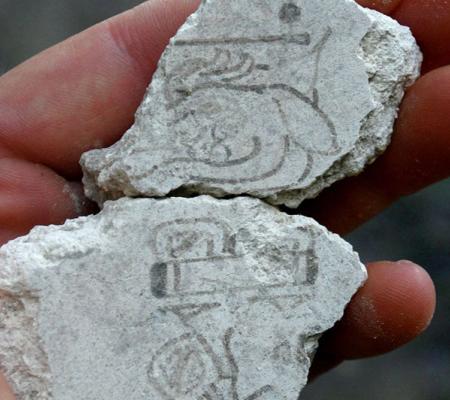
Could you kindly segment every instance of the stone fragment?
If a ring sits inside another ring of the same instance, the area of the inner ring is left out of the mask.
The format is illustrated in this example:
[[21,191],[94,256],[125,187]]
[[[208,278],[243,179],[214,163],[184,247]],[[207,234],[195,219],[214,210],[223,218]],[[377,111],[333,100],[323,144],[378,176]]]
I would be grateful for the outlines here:
[[82,159],[87,195],[99,202],[124,196],[162,197],[176,190],[180,193],[206,193],[217,196],[246,194],[295,208],[303,199],[313,197],[338,179],[358,173],[387,147],[404,89],[417,78],[422,55],[409,29],[381,14],[361,7],[351,0],[227,0],[204,0],[200,10],[187,21],[174,38],[162,58],[149,90],[136,115],[136,122],[120,142],[108,149],[89,152]]
[[331,327],[342,315],[344,307],[366,277],[366,272],[349,244],[308,218],[284,214],[257,199],[245,198],[224,201],[202,196],[191,199],[124,199],[107,203],[99,215],[69,221],[63,226],[37,227],[27,236],[8,243],[0,251],[0,322],[0,361],[20,400],[188,400],[207,399],[248,400],[295,400],[306,381],[309,365],[320,334]]

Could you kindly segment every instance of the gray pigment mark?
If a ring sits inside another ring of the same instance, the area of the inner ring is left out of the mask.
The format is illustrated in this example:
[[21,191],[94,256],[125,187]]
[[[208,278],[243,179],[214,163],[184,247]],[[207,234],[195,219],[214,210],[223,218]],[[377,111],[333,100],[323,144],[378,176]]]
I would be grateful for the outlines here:
[[[195,175],[190,175],[189,179],[205,183],[221,183],[236,184],[250,182],[257,182],[271,177],[275,175],[280,172],[286,162],[286,158],[289,151],[290,145],[290,141],[288,136],[283,136],[283,152],[281,158],[277,164],[271,170],[266,172],[266,173],[248,178],[231,179],[221,178],[208,178]],[[235,165],[237,164],[230,163],[229,166]]]
[[283,342],[275,346],[272,351],[272,355],[271,356],[274,361],[279,362],[287,363],[292,360],[288,360],[292,355],[292,348],[290,343],[288,340],[284,340]]
[[[192,219],[178,219],[160,224],[154,229],[155,234],[151,244],[155,253],[161,258],[150,267],[150,286],[153,296],[159,299],[167,298],[179,298],[180,300],[186,296],[195,296],[216,295],[229,293],[260,292],[259,296],[249,294],[249,301],[253,303],[261,301],[271,301],[274,305],[277,298],[300,297],[282,293],[269,295],[268,289],[288,289],[294,287],[315,285],[318,274],[318,260],[315,251],[316,241],[314,232],[307,228],[300,230],[307,234],[309,238],[307,250],[299,250],[301,243],[295,243],[289,252],[292,256],[291,270],[294,282],[279,283],[270,285],[264,284],[253,285],[248,283],[241,285],[224,280],[216,269],[215,279],[203,279],[202,284],[209,283],[211,288],[204,287],[183,286],[183,275],[189,275],[194,269],[212,268],[217,261],[238,259],[243,257],[236,252],[236,236],[229,227],[220,221],[209,218],[194,218]],[[173,246],[176,235],[196,239],[185,244],[182,240],[181,253],[175,253],[179,258],[173,258],[174,254]],[[201,255],[188,253],[191,249],[199,250],[204,243]],[[302,273],[304,264],[306,268],[306,279],[301,279],[299,274]],[[188,308],[202,307],[193,303],[185,305]],[[187,235],[187,233],[195,231],[196,235]],[[174,310],[181,313],[182,307]],[[301,258],[305,258],[305,264],[301,263]],[[223,271],[226,279],[228,271]],[[276,308],[282,308],[278,304]],[[208,264],[202,266],[203,262]]]
[[[257,64],[251,54],[238,50],[238,62],[232,63],[230,50],[226,49],[215,48],[215,54],[211,62],[204,59],[193,59],[191,67],[183,65],[180,71],[172,71],[172,74],[166,74],[168,82],[165,89],[168,109],[177,108],[194,93],[205,90],[224,89],[230,91],[252,92],[256,94],[269,94],[276,103],[286,129],[293,135],[289,128],[289,118],[283,110],[282,102],[275,99],[274,94],[278,91],[287,92],[301,101],[311,108],[326,125],[331,139],[331,146],[326,150],[320,150],[306,147],[300,143],[294,144],[305,152],[306,162],[305,169],[296,183],[300,183],[307,179],[311,172],[314,162],[312,154],[331,156],[337,155],[342,149],[338,142],[338,137],[336,129],[332,121],[319,105],[319,96],[316,87],[319,74],[319,68],[322,52],[333,33],[329,26],[326,31],[307,54],[316,54],[313,79],[309,91],[313,94],[307,95],[289,85],[280,83],[256,85],[241,85],[231,83],[250,75],[259,65],[261,70],[267,70],[271,67],[266,64]],[[214,127],[210,133],[214,141],[211,146],[211,153],[218,145],[222,148],[227,159],[223,161],[211,161],[211,158],[200,158],[195,155],[194,145],[185,144],[188,148],[188,157],[177,157],[164,161],[163,166],[181,162],[192,163],[199,163],[217,168],[226,168],[232,166],[245,164],[262,154],[262,143],[253,137],[253,147],[247,155],[236,159],[232,159],[232,151],[224,142],[227,138],[215,139]],[[284,152],[279,163],[273,166],[272,170],[257,176],[250,177],[220,178],[192,175],[187,178],[201,183],[216,184],[239,184],[262,181],[272,177],[279,173],[284,165],[290,146],[289,138],[284,140]],[[188,46],[193,45],[216,46],[221,44],[252,43],[260,41],[268,43],[275,42],[290,36],[283,35],[279,37],[272,36],[261,39],[235,38],[203,39],[182,41],[177,41],[178,45]],[[301,16],[301,11],[298,6],[291,2],[283,5],[280,11],[280,18],[286,22],[293,22],[294,18]],[[180,80],[178,87],[170,89],[170,82],[174,79],[187,78],[196,74],[210,80],[206,82],[183,86]],[[181,117],[174,120],[174,125],[191,116],[195,116],[195,110],[182,113]],[[229,74],[240,71],[248,63],[248,68],[236,76],[225,76]],[[267,190],[277,189],[281,190],[291,187],[288,185],[278,186]],[[225,59],[221,67],[216,66],[224,55]],[[305,45],[311,44],[310,35],[306,34],[309,39]],[[212,80],[216,76],[220,81]]]
[[305,296],[299,295],[276,295],[274,296],[269,294],[267,295],[263,294],[259,296],[254,296],[247,299],[252,304],[263,302],[267,302],[273,305],[279,311],[283,311],[283,307],[277,300],[299,300],[294,304],[297,306],[305,301]]
[[[253,145],[249,154],[240,158],[223,162],[215,162],[208,159],[202,159],[191,157],[184,157],[174,158],[164,161],[161,165],[165,166],[168,165],[182,162],[191,163],[201,163],[212,167],[223,168],[245,164],[260,155],[262,151],[262,146],[259,137],[253,137],[252,140]],[[286,157],[290,147],[289,136],[284,136],[282,139],[283,146],[282,144],[283,151],[281,159],[273,169],[265,173],[258,176],[249,178],[231,179],[209,178],[192,175],[188,178],[199,182],[218,183],[226,183],[233,184],[249,182],[256,182],[274,176],[281,170],[284,165]]]
[[275,346],[272,351],[271,358],[276,362],[285,364],[293,361],[301,365],[310,360],[310,358],[304,349],[305,347],[305,341],[308,337],[307,335],[299,334],[296,340],[296,344],[293,346],[289,340],[285,340]]
[[[290,147],[290,141],[288,136],[284,136],[282,140],[283,145],[282,148],[282,156],[278,163],[269,171],[260,175],[252,177],[246,178],[231,179],[221,178],[203,177],[194,175],[190,175],[189,179],[199,182],[204,183],[227,184],[238,184],[250,182],[257,182],[271,177],[277,174],[283,167],[285,163],[287,155],[289,151]],[[233,164],[228,165],[232,166]]]
[[214,352],[213,348],[209,343],[208,341],[203,335],[196,333],[196,338],[206,353],[208,354],[212,361],[219,377],[223,377],[226,375],[224,371],[225,367],[222,362],[219,356]]
[[279,302],[278,301],[284,296],[276,296],[270,295],[267,289],[268,288],[262,288],[258,290],[260,294],[257,296],[250,297],[248,300],[250,304],[254,304],[258,302],[267,302],[274,306],[279,312],[283,311],[283,308]]
[[[239,371],[239,367],[237,362],[234,356],[232,351],[231,346],[232,337],[234,333],[234,328],[229,328],[226,332],[223,340],[223,344],[225,351],[225,356],[227,360],[230,367],[231,374],[229,378],[231,382],[231,388],[232,400],[240,400],[238,389]],[[259,398],[266,393],[273,390],[272,385],[267,385],[259,389],[249,396],[245,397],[245,400],[255,400]]]
[[[204,383],[206,370],[202,356],[208,358],[216,369],[216,374],[219,378],[224,375],[223,370],[222,363],[217,355],[204,337],[194,332],[187,332],[181,336],[171,339],[155,352],[147,371],[149,382],[166,400],[178,400],[179,395],[186,395],[190,394],[199,388]],[[189,366],[188,361],[193,355],[200,366],[200,369],[203,373],[197,375],[195,380],[191,373],[192,371],[185,369]],[[181,386],[184,381],[180,378],[184,375],[189,374],[189,385]],[[179,357],[183,350],[188,357]],[[176,360],[173,363],[167,362]],[[166,369],[172,367],[170,371]],[[174,385],[174,380],[178,381]]]
[[240,74],[237,75],[232,77],[226,77],[222,78],[223,83],[224,82],[229,82],[239,80],[252,74],[255,69],[256,65],[255,59],[251,56],[247,54],[247,61],[249,61],[249,64],[245,71]]
[[[236,85],[228,83],[212,82],[197,85],[189,89],[189,96],[180,98],[175,106],[177,107],[192,94],[198,91],[213,89],[223,89],[235,91],[250,92],[258,94],[263,94],[268,91],[280,91],[287,92],[300,100],[312,108],[324,122],[328,128],[332,142],[331,148],[326,151],[305,148],[298,144],[299,147],[305,152],[307,159],[305,170],[299,180],[300,182],[306,178],[311,171],[313,161],[310,153],[329,156],[338,154],[341,150],[336,129],[333,123],[326,113],[320,108],[318,94],[316,90],[313,91],[312,99],[296,89],[286,84],[252,85]],[[241,178],[233,179],[206,177],[191,175],[189,179],[204,183],[227,184],[238,184],[250,182],[257,182],[271,177],[277,174],[283,167],[290,148],[289,136],[284,136],[284,146],[281,160],[269,171],[260,175],[247,178]],[[251,160],[250,156],[256,157],[258,154],[254,147],[250,155],[238,160],[221,163],[216,163],[206,160],[191,158],[176,158],[165,161],[162,165],[166,165],[179,162],[197,162],[212,166],[225,167],[242,164]],[[287,123],[287,115],[281,111],[281,116],[284,120],[286,128],[289,132],[289,127]],[[280,111],[282,110],[281,104],[278,99],[276,103]]]
[[315,252],[311,249],[308,252],[307,257],[308,263],[309,261],[309,266],[307,270],[307,276],[305,284],[312,285],[314,285],[317,279],[319,270],[319,261]]
[[178,264],[184,264],[196,262],[217,261],[231,259],[236,259],[241,258],[240,256],[232,255],[227,256],[223,255],[225,256],[215,256],[197,257],[193,258],[173,259],[168,262],[169,263],[175,262]]
[[279,42],[300,45],[308,45],[312,42],[309,33],[300,33],[302,34],[270,35],[252,38],[246,38],[242,37],[236,38],[221,38],[199,39],[191,39],[185,40],[179,39],[173,42],[173,46],[196,46],[239,45],[263,43],[275,43]]
[[163,298],[167,296],[167,279],[168,271],[166,263],[155,263],[151,269],[151,274],[150,278],[151,282],[151,291],[154,297],[159,298]]
[[225,351],[225,356],[230,367],[231,376],[230,374],[231,386],[232,400],[239,400],[239,397],[237,385],[239,372],[239,368],[231,349],[231,338],[234,332],[234,328],[229,328],[226,332],[223,339],[223,344]]
[[[291,250],[293,283],[282,283],[270,285],[248,285],[202,291],[194,288],[184,292],[181,289],[182,273],[181,264],[193,262],[211,262],[219,258],[229,257],[238,258],[236,247],[236,236],[230,228],[221,221],[210,218],[192,218],[167,221],[155,227],[155,234],[151,244],[156,254],[161,257],[188,256],[184,259],[174,259],[170,258],[170,262],[156,262],[151,272],[152,284],[152,293],[159,298],[178,297],[181,301],[187,295],[215,295],[228,292],[249,291],[250,295],[247,300],[251,304],[259,302],[268,302],[274,305],[279,311],[283,311],[283,302],[293,300],[297,303],[304,301],[305,296],[296,294],[276,294],[270,291],[303,285],[309,285],[314,283],[317,276],[314,248],[315,244],[315,236],[307,226],[298,229],[308,235],[310,241],[306,250],[299,250],[300,244],[295,242]],[[234,328],[227,329],[222,339],[223,352],[216,352],[206,337],[198,333],[190,324],[191,320],[202,314],[221,307],[221,302],[207,302],[203,303],[185,303],[159,308],[159,310],[174,313],[189,332],[170,340],[154,353],[148,371],[149,382],[161,395],[166,400],[177,400],[182,396],[191,396],[197,391],[203,391],[196,399],[201,400],[258,400],[275,389],[270,385],[266,385],[247,396],[242,396],[239,392],[239,364],[232,351]],[[301,257],[306,257],[306,278],[299,280],[297,276]],[[180,274],[179,278],[170,279],[170,264],[176,265],[176,273]],[[193,255],[189,253],[192,245],[198,250],[199,243],[204,245],[200,254]],[[226,382],[226,386],[230,390],[223,393],[217,382]],[[178,281],[176,290],[168,288],[168,281]],[[304,357],[303,349],[298,348],[298,357]],[[177,241],[173,235],[181,234],[181,239]],[[212,381],[208,383],[207,376]]]
[[267,385],[265,386],[264,386],[251,395],[245,398],[245,400],[256,400],[267,393],[268,393],[274,390],[274,389],[271,385]]
[[[264,285],[263,284],[255,285],[251,285],[231,287],[215,288],[208,290],[190,290],[180,291],[169,290],[172,288],[166,287],[160,291],[152,294],[157,298],[177,298],[181,299],[187,296],[194,296],[217,295],[229,293],[234,293],[249,292],[261,289],[273,289],[288,288],[294,285],[287,283],[282,284]],[[163,292],[164,296],[159,295]],[[220,283],[220,280],[215,281]]]
[[218,399],[223,400],[223,396],[220,397],[216,396],[214,398],[207,392],[206,392],[201,395],[200,399],[211,400],[216,400]]
[[154,228],[155,233],[151,243],[154,253],[158,255],[159,261],[155,262],[150,269],[150,285],[152,294],[157,298],[177,297],[187,295],[211,294],[216,293],[217,287],[211,290],[201,291],[190,288],[183,290],[183,275],[189,272],[189,268],[204,262],[214,263],[215,261],[240,258],[236,251],[236,238],[230,227],[220,221],[209,218],[194,218],[192,219],[178,219],[162,223]]
[[[153,229],[155,233],[151,241],[151,245],[155,253],[164,256],[171,255],[172,251],[171,246],[173,242],[173,236],[180,232],[189,232],[193,233],[197,240],[190,242],[186,249],[193,248],[199,243],[200,239],[205,239],[207,242],[207,252],[205,255],[205,260],[209,257],[226,256],[236,256],[236,239],[231,228],[223,222],[212,218],[181,218],[164,222],[158,225]],[[218,233],[222,240],[219,244],[217,237],[214,237],[213,232]],[[210,228],[211,232],[207,231],[201,232],[202,224],[204,229]],[[176,262],[180,262],[180,258],[176,258]],[[201,260],[203,257],[199,257]]]
[[294,3],[290,2],[288,3],[284,3],[279,12],[279,18],[282,22],[290,24],[299,21],[301,17],[302,13],[301,8]]
[[[239,52],[239,62],[236,64],[231,66],[227,65],[221,68],[210,71],[205,71],[199,72],[199,76],[218,76],[235,72],[239,72],[244,66],[246,62],[250,61],[250,65],[252,70],[256,67],[254,58],[247,53]],[[227,50],[228,54],[228,62],[230,62],[230,52],[231,51]],[[215,49],[216,51],[225,51],[221,49]],[[213,64],[217,63],[218,57],[215,60]]]
[[[167,371],[167,359],[166,355],[170,356],[174,354],[178,354],[178,351],[172,350],[179,344],[191,339],[192,334],[186,333],[181,336],[170,340],[159,349],[154,355],[147,372],[147,375],[153,387],[167,400],[171,400],[174,398],[165,390],[172,390],[173,388],[171,385],[173,371]],[[158,367],[160,371],[156,375],[154,369]],[[162,361],[161,363],[157,365],[158,361]]]
[[[172,379],[170,382],[170,386],[176,390],[176,392],[181,394],[186,395],[192,392],[195,388],[195,384],[191,386],[183,386],[183,376],[192,361],[197,364],[198,369],[201,371],[199,375],[204,375],[206,371],[205,365],[201,358],[197,353],[192,350],[187,349],[183,349],[182,352],[177,353],[173,353],[172,356],[176,359],[179,366],[176,370],[172,377]],[[192,382],[192,374],[189,374],[190,381]]]
[[[209,159],[203,159],[194,157],[196,156],[175,158],[165,161],[160,165],[169,165],[175,163],[184,162],[188,162],[201,163],[210,166],[214,167],[221,168],[240,165],[244,164],[258,156],[262,151],[262,146],[260,138],[256,137],[251,137],[252,145],[250,152],[246,155],[237,159],[229,160],[222,162],[216,162]],[[230,158],[231,154],[229,148],[227,152]],[[213,148],[210,149],[213,150]]]
[[183,324],[187,326],[190,320],[196,317],[205,312],[208,312],[214,309],[221,307],[221,303],[215,302],[214,303],[192,304],[183,304],[179,305],[160,308],[160,310],[164,311],[168,311],[174,313],[180,320]]
[[[342,148],[338,141],[337,131],[329,116],[320,108],[318,90],[314,87],[318,79],[319,65],[322,51],[332,34],[331,28],[327,28],[325,33],[308,54],[317,53],[314,70],[314,76],[310,91],[312,95],[306,95],[288,84],[255,85],[237,85],[229,82],[247,75],[246,72],[232,78],[224,77],[218,82],[211,81],[187,87],[180,86],[172,91],[179,95],[177,99],[173,98],[170,86],[171,79],[179,79],[182,75],[185,79],[197,73],[201,76],[207,76],[211,78],[216,74],[225,73],[228,67],[211,71],[211,75],[206,71],[201,70],[212,65],[216,65],[222,54],[226,54],[227,59],[226,64],[231,62],[231,51],[216,48],[214,59],[209,62],[203,59],[197,59],[191,60],[191,69],[184,73],[178,73],[167,74],[165,64],[161,66],[169,84],[165,85],[164,91],[167,101],[167,109],[177,108],[185,101],[196,92],[203,90],[216,89],[224,89],[232,91],[251,92],[262,95],[269,91],[277,91],[288,92],[312,108],[326,125],[330,133],[331,145],[328,150],[320,150],[306,147],[301,143],[295,142],[295,146],[303,150],[306,160],[304,171],[296,182],[300,184],[307,179],[311,172],[314,162],[313,154],[332,156],[339,154]],[[220,145],[226,152],[227,161],[212,161],[208,158],[198,158],[195,154],[194,146],[187,144],[189,157],[177,157],[165,161],[160,165],[169,165],[182,162],[191,163],[199,163],[216,168],[225,168],[238,165],[242,165],[254,159],[262,154],[263,148],[260,139],[252,136],[252,148],[248,154],[235,159],[231,159],[232,153],[230,147],[224,144],[225,138],[215,140],[210,150],[213,151],[215,147]],[[220,179],[211,177],[192,175],[186,178],[202,183],[215,184],[239,184],[262,181],[272,177],[279,173],[283,167],[290,148],[289,136],[284,141],[284,152],[280,161],[273,169],[263,174],[253,177],[228,179],[224,178]],[[195,109],[183,113],[169,124],[175,126],[190,116],[195,116]],[[282,110],[282,104],[277,100],[277,106],[286,128],[290,134],[295,135],[289,128],[288,117]],[[254,191],[275,191],[291,189],[291,185],[280,185],[280,186],[258,189]],[[269,70],[271,66],[264,64],[252,65],[252,69]],[[231,68],[233,70],[243,65],[242,61]],[[152,168],[151,173],[155,172],[161,166]],[[214,138],[213,130],[210,135]],[[271,99],[275,101],[273,94]],[[142,178],[138,175],[136,179]],[[197,139],[200,139],[200,132]]]
[[311,90],[316,90],[315,88],[317,84],[318,81],[319,71],[320,62],[323,50],[325,47],[328,41],[332,35],[332,30],[329,26],[325,33],[322,37],[311,50],[308,54],[312,54],[316,53],[316,56],[314,70],[314,74],[310,89]]
[[270,65],[266,64],[257,64],[255,67],[255,69],[265,71],[269,71],[270,69]]
[[[203,376],[198,377],[195,383],[192,379],[189,386],[184,388],[180,387],[181,381],[180,376],[184,371],[186,359],[179,357],[181,349],[189,349],[189,341],[192,347],[192,340],[195,336],[191,333],[186,333],[178,337],[170,340],[165,344],[154,354],[147,372],[148,377],[152,386],[167,400],[175,400],[176,396],[183,394],[188,394],[196,389],[201,385]],[[200,355],[193,348],[189,351],[190,356],[195,353],[198,361]],[[168,361],[172,361],[177,360],[173,365],[168,365]],[[174,380],[178,380],[178,383],[174,385]],[[167,369],[173,367],[172,371]],[[158,367],[158,371],[154,370]]]
[[223,393],[220,392],[215,383],[211,383],[208,387],[207,391],[202,394],[200,398],[203,399],[201,398],[208,400],[226,400],[224,397]]
[[[185,395],[190,394],[206,383],[205,369],[200,368],[204,373],[197,376],[195,381],[190,371],[186,369],[189,360],[197,360],[200,366],[205,365],[205,361],[209,360],[214,370],[207,370],[215,374],[218,380],[232,380],[232,373],[225,373],[225,367],[221,359],[205,337],[194,330],[193,332],[188,332],[178,337],[169,340],[155,352],[147,370],[147,374],[150,384],[167,400],[177,400],[181,393]],[[183,380],[179,378],[184,375],[188,374],[190,378],[189,382],[189,386],[182,387]],[[167,372],[167,367],[168,361],[175,361],[172,365],[173,370]],[[178,379],[178,385],[172,385],[173,379]],[[185,356],[180,358],[180,353]],[[225,362],[230,362],[226,357]],[[227,369],[233,369],[229,365]],[[163,376],[164,380],[160,377]]]

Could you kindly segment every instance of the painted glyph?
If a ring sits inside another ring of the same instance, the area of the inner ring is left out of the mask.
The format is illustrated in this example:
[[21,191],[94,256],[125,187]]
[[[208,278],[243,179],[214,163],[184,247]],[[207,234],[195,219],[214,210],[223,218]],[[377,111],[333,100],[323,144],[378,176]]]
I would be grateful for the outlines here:
[[[15,386],[20,400],[41,399],[75,400],[82,394],[84,400],[270,400],[296,399],[307,378],[308,369],[320,334],[331,326],[342,314],[345,305],[366,277],[365,270],[349,245],[310,219],[286,215],[256,199],[217,200],[205,196],[192,199],[124,199],[108,204],[99,215],[71,221],[61,227],[37,228],[29,236],[10,243],[0,250],[2,265],[9,266],[0,271],[0,286],[10,297],[0,298],[1,309],[7,309],[20,298],[21,311],[4,319],[5,326],[0,331],[0,353],[6,361],[7,375]],[[16,346],[11,346],[14,329],[24,330],[27,318],[36,322],[26,330],[28,349],[27,359],[20,357]]]
[[[390,55],[404,61],[401,68],[388,76],[377,75],[387,85],[382,91],[388,98],[380,100],[376,87],[372,85],[364,45],[375,29],[372,14],[348,0],[298,1],[231,0],[222,8],[217,0],[205,1],[199,12],[187,22],[174,38],[163,56],[148,93],[136,116],[136,123],[120,142],[109,149],[87,153],[82,160],[88,195],[99,201],[124,196],[164,196],[173,191],[209,193],[216,196],[247,194],[294,206],[304,198],[314,194],[346,172],[354,173],[386,146],[404,86],[417,75],[420,55],[414,42],[399,49],[400,36],[411,37],[407,30],[402,31],[393,23],[376,24],[389,33],[384,35]],[[382,117],[387,127],[376,126],[378,133],[368,132],[365,123],[369,117],[372,125]],[[387,101],[392,108],[382,113],[375,113]],[[353,154],[363,141],[367,149]],[[338,163],[342,164],[335,173],[331,169]]]

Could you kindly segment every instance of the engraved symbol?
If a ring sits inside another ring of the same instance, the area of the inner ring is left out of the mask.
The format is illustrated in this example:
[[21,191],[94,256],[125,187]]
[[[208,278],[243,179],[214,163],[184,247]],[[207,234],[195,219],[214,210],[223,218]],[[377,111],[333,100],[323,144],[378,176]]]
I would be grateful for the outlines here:
[[[280,299],[291,299],[301,303],[304,299],[297,291],[288,292],[282,290],[301,286],[313,286],[318,278],[318,260],[315,252],[316,240],[314,232],[306,227],[298,229],[306,235],[303,241],[294,240],[291,245],[288,240],[284,242],[283,257],[286,261],[286,281],[272,284],[261,284],[260,282],[239,278],[239,263],[232,263],[242,257],[237,251],[236,236],[229,227],[220,221],[207,218],[197,218],[193,219],[179,219],[162,223],[155,228],[155,236],[151,243],[154,253],[160,259],[153,264],[150,270],[150,279],[151,291],[154,297],[160,299],[189,296],[217,295],[228,292],[249,292],[248,299],[251,303],[269,301],[276,309],[282,310]],[[181,321],[186,324],[188,319],[209,310],[210,305],[213,309],[221,304],[208,302],[199,304],[189,303],[168,310],[179,316]],[[271,254],[271,250],[266,248],[274,245],[271,242],[258,249],[262,260],[265,254]]]
[[[252,400],[267,399],[275,389],[269,384],[249,393],[243,393],[239,384],[240,374],[239,361],[233,353],[234,328],[229,328],[216,341],[197,332],[196,317],[206,322],[205,313],[213,312],[222,306],[222,298],[216,295],[235,291],[243,293],[244,302],[247,306],[263,302],[274,307],[277,312],[283,312],[288,307],[295,307],[306,299],[298,290],[298,285],[309,286],[315,283],[318,273],[318,262],[315,254],[316,236],[310,227],[297,228],[305,237],[304,241],[284,239],[280,251],[280,260],[285,261],[286,281],[270,284],[240,278],[241,274],[233,274],[233,261],[240,265],[238,249],[244,242],[238,246],[236,242],[245,232],[234,233],[229,226],[219,220],[207,218],[178,219],[163,222],[154,229],[155,233],[151,245],[159,260],[153,264],[150,273],[152,294],[158,299],[164,300],[158,309],[177,317],[186,331],[180,336],[169,340],[155,352],[147,371],[150,384],[165,400]],[[272,348],[272,358],[274,362],[284,365],[286,360],[294,364],[308,355],[304,354],[302,337],[297,346],[285,339]],[[258,246],[257,258],[273,253],[270,248]],[[196,302],[194,296],[206,296],[204,302]],[[214,269],[205,274],[205,268]],[[266,246],[274,246],[273,242]],[[191,298],[188,303],[186,296]]]
[[209,352],[202,348],[201,344],[194,333],[186,333],[179,337],[169,341],[158,350],[154,355],[148,371],[148,376],[153,386],[167,399],[178,399],[179,397],[189,395],[205,382],[206,373],[214,368],[214,362],[211,358]]
[[292,23],[300,20],[301,16],[301,11],[300,7],[293,3],[285,3],[282,7],[279,13],[279,17],[282,22],[287,23]]
[[221,304],[217,302],[213,303],[195,304],[185,304],[173,306],[160,309],[163,310],[169,311],[173,313],[182,321],[184,325],[188,326],[190,320],[205,312],[210,311],[221,306]]
[[291,345],[288,340],[286,340],[274,347],[274,348],[272,352],[272,358],[277,362],[284,363],[288,363],[292,362],[292,357],[293,351]]
[[168,269],[167,264],[163,263],[155,263],[151,269],[151,290],[153,295],[157,298],[162,298],[166,297],[167,293]]
[[[329,156],[338,154],[341,150],[335,125],[321,107],[319,93],[316,87],[319,79],[319,66],[322,53],[332,33],[329,27],[314,44],[308,32],[294,32],[256,37],[179,39],[173,44],[183,52],[185,48],[187,61],[180,65],[162,66],[167,82],[164,88],[168,111],[173,111],[173,118],[170,125],[175,133],[180,156],[167,159],[162,162],[163,167],[182,163],[191,164],[200,164],[206,167],[188,176],[191,181],[212,184],[229,184],[234,185],[267,181],[283,171],[292,149],[305,156],[296,159],[299,164],[297,182],[301,183],[311,175],[315,160],[314,155]],[[308,49],[297,60],[302,58],[311,60],[311,67],[306,72],[312,79],[303,81],[309,87],[302,91],[290,84],[273,81],[274,75],[266,75],[275,67],[267,60],[257,60],[252,53],[252,45],[304,47]],[[293,2],[286,2],[279,10],[280,21],[290,24],[300,20],[302,15],[302,9]],[[258,114],[238,103],[244,96],[251,105],[274,117],[266,122],[251,120]],[[192,58],[190,47],[202,46],[204,56]],[[270,183],[260,190],[282,190],[291,186],[270,187]],[[271,132],[269,136],[260,134],[266,130]],[[307,126],[315,126],[316,130],[310,131]],[[297,118],[298,110],[302,110],[302,116]],[[220,174],[215,172],[221,168]]]
[[305,335],[299,335],[295,344],[291,344],[290,340],[284,340],[280,343],[275,346],[272,351],[272,358],[275,362],[286,365],[293,363],[297,363],[302,364],[308,359],[308,355],[304,351]]
[[218,38],[208,39],[186,40],[176,40],[174,44],[176,46],[192,46],[215,45],[249,44],[256,43],[288,43],[300,45],[310,45],[310,35],[306,33],[301,34],[287,35],[271,35],[252,38]]
[[[229,327],[222,338],[222,357],[218,354],[204,337],[196,333],[186,333],[179,337],[170,340],[159,349],[154,355],[147,371],[150,383],[166,400],[177,400],[183,396],[208,400],[238,400],[242,398],[238,390],[239,372],[239,367],[232,351],[232,337],[235,329]],[[266,385],[257,390],[250,395],[244,396],[242,400],[257,400],[267,393],[273,390],[272,386]]]
[[[261,153],[262,147],[260,138],[256,137],[252,137],[250,141],[251,147],[248,151],[248,153],[233,159],[233,151],[230,145],[230,133],[234,132],[234,136],[238,136],[238,126],[226,125],[220,127],[215,123],[211,128],[207,127],[205,131],[211,135],[203,142],[197,142],[195,148],[190,141],[185,141],[184,145],[186,146],[189,158],[176,158],[165,163],[184,162],[194,162],[203,164],[218,168],[223,168],[229,166],[235,166],[243,164],[253,159]],[[190,117],[196,126],[201,126],[201,122],[197,119],[195,114],[187,113],[185,116],[185,121]],[[202,154],[206,153],[208,156],[203,158],[196,155],[199,150]]]
[[152,266],[150,271],[151,289],[153,295],[157,298],[162,298],[194,294],[203,294],[214,293],[234,277],[225,269],[215,268],[216,281],[207,280],[204,276],[204,268],[210,268],[220,261],[239,258],[236,252],[236,240],[229,227],[222,223],[208,218],[198,218],[196,219],[180,219],[160,224],[155,229],[155,237],[151,243],[155,254],[161,259]]

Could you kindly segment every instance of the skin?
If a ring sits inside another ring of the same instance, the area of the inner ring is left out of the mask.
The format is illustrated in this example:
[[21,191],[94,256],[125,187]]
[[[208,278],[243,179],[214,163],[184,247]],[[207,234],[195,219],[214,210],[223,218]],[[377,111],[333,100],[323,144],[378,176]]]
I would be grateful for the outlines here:
[[[197,8],[199,0],[151,0],[134,9],[93,27],[38,55],[0,77],[0,227],[0,243],[27,233],[35,225],[62,224],[66,219],[93,213],[96,208],[83,197],[80,182],[81,172],[78,163],[81,153],[90,149],[108,146],[116,142],[132,123],[134,112],[141,100],[163,49],[187,16]],[[423,76],[408,92],[402,104],[392,144],[384,155],[360,175],[335,184],[316,199],[305,204],[299,211],[312,216],[332,230],[341,234],[348,233],[387,207],[401,197],[415,192],[450,175],[450,65],[450,7],[447,0],[359,0],[361,4],[389,14],[412,29],[425,53]],[[379,261],[368,265],[369,279],[365,286],[355,295],[340,323],[323,338],[311,374],[311,379],[345,360],[378,355],[393,350],[415,338],[430,324],[435,307],[435,289],[429,276],[423,268],[408,261]],[[4,380],[0,377],[0,399],[7,400],[15,399]]]

